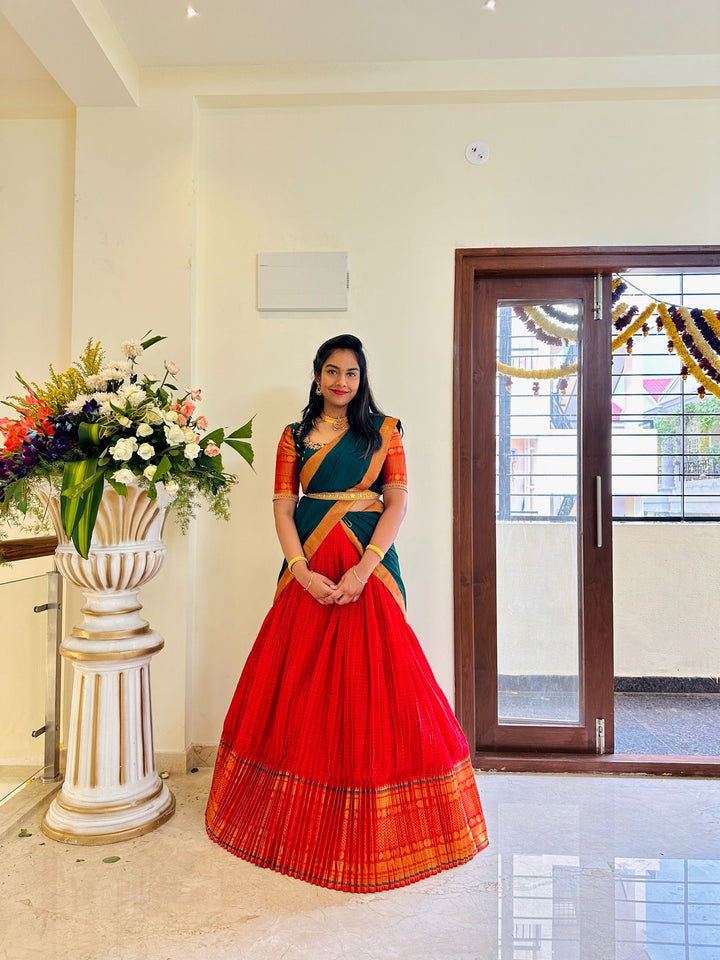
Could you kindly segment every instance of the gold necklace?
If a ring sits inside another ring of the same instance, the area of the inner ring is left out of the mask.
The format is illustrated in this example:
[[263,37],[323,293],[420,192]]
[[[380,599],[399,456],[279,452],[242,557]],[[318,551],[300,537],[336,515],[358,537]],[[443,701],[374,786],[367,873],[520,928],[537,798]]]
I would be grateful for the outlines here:
[[347,416],[337,418],[331,417],[321,412],[320,419],[332,425],[333,430],[339,431],[347,429],[348,425],[348,420]]

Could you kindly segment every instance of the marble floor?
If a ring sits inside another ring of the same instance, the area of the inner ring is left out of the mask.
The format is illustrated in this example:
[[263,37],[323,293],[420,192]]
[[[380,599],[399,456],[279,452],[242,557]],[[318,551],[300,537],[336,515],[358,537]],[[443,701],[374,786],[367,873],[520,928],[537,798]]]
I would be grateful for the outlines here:
[[[0,843],[0,959],[5,960],[347,960],[710,960],[720,960],[720,780],[483,774],[478,777],[492,844],[468,864],[405,888],[376,894],[353,895],[318,888],[238,860],[205,838],[202,815],[210,781],[210,769],[168,780],[178,802],[176,815],[157,831],[126,843],[93,847],[70,846],[47,840],[40,830],[42,807],[24,818]],[[103,863],[107,856],[119,856],[117,863]]]

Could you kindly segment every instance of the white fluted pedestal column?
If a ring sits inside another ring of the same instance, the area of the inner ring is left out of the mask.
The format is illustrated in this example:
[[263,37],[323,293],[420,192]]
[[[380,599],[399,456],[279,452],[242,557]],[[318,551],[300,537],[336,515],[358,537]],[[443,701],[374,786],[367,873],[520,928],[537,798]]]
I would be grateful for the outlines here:
[[55,558],[61,575],[82,589],[86,599],[82,620],[60,646],[62,654],[72,665],[74,674],[65,780],[44,818],[42,829],[49,838],[69,843],[98,844],[130,839],[158,827],[173,814],[176,801],[155,770],[150,679],[150,658],[164,646],[163,638],[139,615],[138,589],[158,573],[166,556],[161,534],[169,499],[158,484],[158,499],[150,502],[145,492],[130,486],[126,498],[108,488],[103,495],[88,560],[81,558],[62,530],[58,501],[50,501],[49,507],[59,540]]

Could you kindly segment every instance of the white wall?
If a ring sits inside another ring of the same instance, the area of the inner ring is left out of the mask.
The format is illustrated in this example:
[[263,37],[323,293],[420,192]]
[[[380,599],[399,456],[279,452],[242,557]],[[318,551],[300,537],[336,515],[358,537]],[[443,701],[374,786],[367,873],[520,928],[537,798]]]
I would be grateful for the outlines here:
[[720,525],[713,523],[628,523],[613,524],[614,582],[615,676],[668,676],[720,677]]
[[[36,101],[21,90],[23,110],[12,109],[12,120],[0,113],[0,398],[24,392],[14,375],[17,370],[28,380],[45,381],[49,362],[63,370],[70,361],[75,116],[62,105],[51,112],[64,116],[44,116]],[[33,614],[32,607],[47,600],[45,571],[52,567],[50,557],[0,568],[0,664],[0,763],[43,763],[43,739],[32,740],[29,732],[44,723],[45,672],[45,615]],[[22,537],[23,532],[9,527],[4,534],[9,537]],[[13,416],[10,408],[0,407],[0,417]]]
[[[78,112],[71,352],[77,353],[89,335],[101,337],[109,348],[150,328],[171,338],[147,358],[148,365],[172,355],[189,383],[205,389],[204,413],[215,423],[235,425],[256,413],[256,475],[240,463],[231,524],[202,517],[189,541],[168,527],[169,562],[157,581],[142,592],[147,616],[168,642],[152,667],[157,748],[178,751],[191,742],[216,742],[234,684],[270,602],[280,557],[272,529],[270,499],[275,443],[283,425],[296,417],[306,397],[312,353],[323,338],[348,329],[360,335],[368,347],[374,387],[382,406],[405,423],[411,495],[399,549],[409,596],[409,616],[442,686],[452,696],[452,376],[454,249],[465,246],[717,243],[716,165],[720,136],[720,105],[716,99],[676,99],[666,80],[657,95],[645,78],[662,65],[630,60],[621,66],[578,61],[572,66],[573,96],[558,93],[571,66],[556,63],[503,65],[358,65],[230,71],[157,71],[143,73],[140,108],[84,108]],[[347,250],[350,256],[351,306],[345,314],[260,316],[255,308],[255,255],[260,251]],[[464,145],[477,137],[490,144],[490,162],[475,168],[464,161]],[[613,94],[599,92],[610,75],[620,78]],[[667,617],[658,615],[651,636],[666,630]],[[706,526],[696,551],[717,534]],[[498,76],[512,92],[497,92]]]
[[[717,103],[622,103],[623,128],[633,132],[631,151],[608,135],[617,125],[618,104],[601,102],[461,105],[260,107],[203,112],[198,129],[199,377],[204,382],[230,364],[240,367],[239,381],[213,385],[218,409],[237,410],[235,420],[257,411],[258,478],[242,479],[243,505],[232,529],[213,534],[222,538],[219,551],[208,537],[198,557],[206,586],[199,588],[194,704],[203,704],[194,729],[200,741],[218,734],[219,704],[226,703],[268,602],[279,553],[274,543],[269,502],[273,448],[283,424],[295,418],[306,396],[312,354],[321,340],[345,329],[357,333],[369,347],[374,386],[383,407],[404,420],[410,479],[410,510],[398,545],[409,593],[409,614],[442,686],[452,694],[453,661],[451,576],[453,259],[456,246],[694,242],[711,239],[717,228],[706,203],[713,186],[713,162],[696,151],[697,137],[719,126]],[[350,256],[351,306],[346,315],[262,316],[255,310],[255,257],[258,251],[347,250]],[[464,144],[478,136],[490,143],[491,159],[485,167],[472,167],[463,159]],[[656,148],[656,130],[681,129],[669,154]],[[657,215],[664,202],[674,211],[671,219]]]

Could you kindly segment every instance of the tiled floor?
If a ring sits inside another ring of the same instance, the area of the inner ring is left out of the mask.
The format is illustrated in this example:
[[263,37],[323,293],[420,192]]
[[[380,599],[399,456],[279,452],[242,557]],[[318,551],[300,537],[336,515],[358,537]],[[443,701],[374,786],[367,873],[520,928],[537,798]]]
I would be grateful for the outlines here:
[[[135,840],[104,847],[65,846],[46,839],[40,831],[40,810],[20,824],[33,836],[20,838],[15,829],[0,845],[0,959],[5,960],[269,960],[625,960],[720,960],[720,780],[512,775],[482,775],[479,780],[492,844],[469,864],[405,888],[373,895],[351,895],[322,889],[240,861],[206,839],[202,816],[210,778],[210,770],[169,779],[178,801],[177,815],[159,830]],[[109,854],[121,857],[115,864],[102,863]]]

